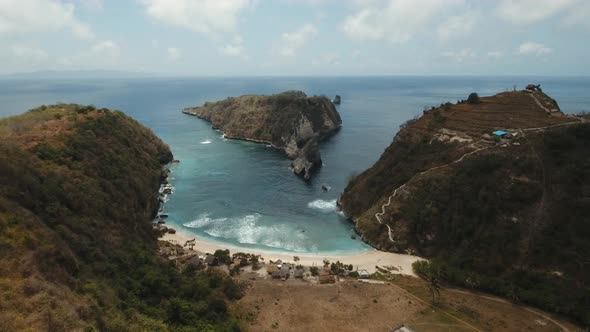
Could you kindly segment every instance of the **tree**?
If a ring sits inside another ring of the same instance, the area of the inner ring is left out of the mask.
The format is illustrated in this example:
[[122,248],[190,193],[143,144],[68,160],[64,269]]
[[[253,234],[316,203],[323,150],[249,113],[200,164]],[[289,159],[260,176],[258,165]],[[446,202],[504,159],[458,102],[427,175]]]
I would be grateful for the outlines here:
[[301,260],[300,259],[298,256],[294,256],[293,259],[296,263],[297,262]]
[[217,259],[220,264],[228,264],[230,261],[231,260],[230,255],[230,251],[227,249],[223,250],[219,249],[215,251],[214,255]]
[[432,305],[435,306],[436,304],[436,297],[440,295],[441,283],[440,285],[443,274],[443,270],[440,264],[434,261],[421,260],[413,263],[413,269],[415,273],[421,277],[427,282],[427,286],[431,294],[432,300]]
[[470,104],[476,104],[480,103],[480,100],[478,94],[474,92],[469,95],[467,101]]

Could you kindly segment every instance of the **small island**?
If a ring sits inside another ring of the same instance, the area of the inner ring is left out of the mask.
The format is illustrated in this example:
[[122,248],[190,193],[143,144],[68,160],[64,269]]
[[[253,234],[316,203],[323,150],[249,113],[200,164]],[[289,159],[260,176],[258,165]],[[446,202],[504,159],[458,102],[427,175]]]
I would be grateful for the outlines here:
[[289,91],[272,95],[245,95],[237,97],[232,97],[216,102],[206,102],[203,106],[186,108],[182,112],[209,121],[214,129],[222,130],[226,138],[243,140],[266,144],[283,151],[292,161],[293,172],[306,180],[310,180],[314,171],[321,167],[322,163],[319,147],[319,142],[337,132],[341,127],[341,117],[330,100],[323,96],[308,97],[303,91]]

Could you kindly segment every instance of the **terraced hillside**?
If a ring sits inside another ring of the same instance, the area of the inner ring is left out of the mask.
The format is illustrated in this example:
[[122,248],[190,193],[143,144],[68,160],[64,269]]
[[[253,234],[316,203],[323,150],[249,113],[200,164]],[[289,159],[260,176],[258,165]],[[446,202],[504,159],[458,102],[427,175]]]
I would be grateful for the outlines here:
[[[568,315],[586,324],[590,324],[590,296],[587,283],[590,278],[590,268],[585,259],[589,253],[590,225],[584,216],[590,213],[589,168],[590,123],[582,117],[566,116],[560,112],[556,102],[541,92],[517,91],[481,98],[477,104],[462,103],[442,105],[427,111],[419,118],[406,123],[375,165],[351,180],[339,200],[339,204],[348,217],[355,222],[357,230],[365,241],[381,249],[398,252],[412,252],[439,261],[445,268],[447,281],[465,286],[483,289]],[[512,138],[501,138],[491,133],[497,130],[508,132]]]

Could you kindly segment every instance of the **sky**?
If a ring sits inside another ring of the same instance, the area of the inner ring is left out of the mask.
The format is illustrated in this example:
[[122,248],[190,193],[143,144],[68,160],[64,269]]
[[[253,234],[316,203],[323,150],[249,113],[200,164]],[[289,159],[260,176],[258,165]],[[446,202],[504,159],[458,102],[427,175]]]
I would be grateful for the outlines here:
[[0,74],[54,70],[111,70],[194,76],[257,76],[298,75],[311,76],[368,75],[525,75],[590,76],[590,0],[69,0],[0,0]]

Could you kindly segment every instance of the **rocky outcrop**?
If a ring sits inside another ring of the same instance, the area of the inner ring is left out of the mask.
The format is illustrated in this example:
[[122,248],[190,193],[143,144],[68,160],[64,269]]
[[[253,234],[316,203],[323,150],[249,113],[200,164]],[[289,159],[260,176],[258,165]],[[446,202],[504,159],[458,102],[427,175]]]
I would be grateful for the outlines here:
[[268,96],[258,95],[246,95],[238,97],[232,97],[216,102],[208,102],[201,106],[183,109],[183,113],[195,116],[211,122],[213,128],[222,130],[227,138],[238,139],[267,144],[283,151],[292,161],[293,172],[307,180],[311,179],[313,172],[322,166],[322,162],[318,143],[341,128],[341,118],[331,101],[325,97],[309,97],[301,91],[290,91],[282,93]]

